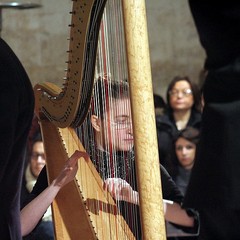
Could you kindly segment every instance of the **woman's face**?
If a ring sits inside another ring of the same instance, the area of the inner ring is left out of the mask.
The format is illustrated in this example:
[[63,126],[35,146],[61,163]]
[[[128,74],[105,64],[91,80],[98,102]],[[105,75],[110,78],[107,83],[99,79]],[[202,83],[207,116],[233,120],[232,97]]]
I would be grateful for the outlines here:
[[176,155],[178,159],[179,163],[183,168],[187,169],[191,169],[193,166],[195,157],[196,149],[196,145],[193,143],[189,141],[184,138],[180,137],[181,138],[178,138],[175,144],[175,147]]
[[175,84],[169,93],[170,97],[169,98],[170,102],[169,100],[170,105],[173,110],[174,111],[178,111],[187,110],[191,109],[194,103],[194,100],[191,87],[189,83],[185,80],[181,80],[175,83]]

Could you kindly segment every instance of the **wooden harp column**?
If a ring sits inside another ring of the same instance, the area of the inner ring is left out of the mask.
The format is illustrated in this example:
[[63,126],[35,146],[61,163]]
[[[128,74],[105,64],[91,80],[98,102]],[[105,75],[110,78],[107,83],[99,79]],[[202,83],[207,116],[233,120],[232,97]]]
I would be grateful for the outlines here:
[[[77,149],[84,151],[83,147],[72,128],[81,125],[87,113],[90,102],[94,77],[94,67],[97,49],[96,39],[98,35],[97,31],[100,25],[101,16],[106,1],[94,0],[74,0],[73,5],[68,65],[65,86],[61,89],[50,83],[39,84],[35,86],[36,112],[39,118],[46,153],[49,182],[53,180],[57,175],[67,158]],[[140,199],[140,210],[143,239],[166,239],[165,226],[163,212],[160,173],[158,154],[153,97],[150,63],[148,44],[146,19],[145,0],[122,0],[123,6],[127,52],[128,70],[132,107],[135,151],[136,156],[137,176]],[[102,190],[103,182],[90,160],[86,161],[79,159],[79,171],[76,176],[76,180],[65,186],[58,195],[52,206],[55,226],[56,239],[135,239],[129,228],[119,214],[113,214],[105,209],[116,209],[114,201],[108,193]],[[99,221],[98,216],[108,214],[106,222]],[[101,203],[97,211],[92,209],[97,205],[97,201]],[[87,174],[88,181],[84,179],[83,172]],[[95,25],[91,26],[88,23],[94,20]],[[115,233],[110,233],[109,229],[116,229]],[[90,76],[85,69],[91,70]],[[91,181],[91,188],[86,182]]]
[[157,142],[155,116],[153,98],[152,80],[149,50],[147,24],[146,15],[145,0],[123,0],[123,7],[125,31],[127,52],[128,70],[131,97],[133,121],[134,138],[137,172],[138,188],[140,199],[140,207],[143,235],[143,239],[166,239],[164,216],[163,213],[161,185],[159,165],[159,159]]

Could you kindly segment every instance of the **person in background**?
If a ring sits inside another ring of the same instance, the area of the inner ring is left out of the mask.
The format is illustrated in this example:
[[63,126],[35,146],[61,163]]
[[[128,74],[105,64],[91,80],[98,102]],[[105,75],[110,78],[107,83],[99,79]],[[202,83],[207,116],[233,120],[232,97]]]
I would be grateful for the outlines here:
[[189,0],[190,8],[199,35],[200,41],[206,52],[206,57],[204,68],[208,71],[203,88],[204,102],[201,135],[195,162],[191,176],[188,189],[185,196],[184,206],[196,208],[199,212],[201,224],[199,239],[210,240],[231,240],[240,239],[239,227],[240,223],[240,160],[239,142],[240,136],[240,31],[240,1],[220,1],[216,3],[211,1],[203,1]]
[[[181,192],[184,197],[188,186],[190,178],[193,165],[194,167],[195,156],[200,135],[200,131],[195,128],[191,127],[187,127],[179,131],[178,135],[175,137],[174,142],[173,162],[172,177],[178,188]],[[196,234],[188,235],[190,234],[185,234],[178,229],[175,225],[169,222],[166,222],[166,225],[169,232],[174,233],[171,235],[175,235],[175,237],[168,237],[168,240],[196,240],[197,238]]]
[[175,148],[174,161],[176,161],[174,174],[173,175],[173,179],[183,195],[185,195],[188,185],[190,178],[191,172],[194,165],[196,151],[198,142],[199,142],[200,134],[199,130],[196,129],[191,127],[186,127],[186,128],[180,131],[174,142]]
[[23,171],[26,145],[28,134],[33,116],[34,106],[34,98],[32,86],[28,76],[20,61],[13,51],[4,40],[0,38],[0,109],[1,113],[0,122],[0,137],[1,139],[0,150],[0,204],[1,208],[0,213],[0,238],[6,240],[12,239],[17,240],[21,239],[20,210],[20,194]]
[[[22,203],[27,199],[33,188],[42,169],[45,165],[46,164],[46,160],[42,138],[40,132],[36,132],[35,136],[31,141],[31,149],[30,149],[28,162],[23,179],[22,194]],[[24,240],[39,239],[54,239],[54,233],[52,219],[51,207],[49,207],[46,212],[42,218],[42,220],[35,229],[31,233],[31,234],[23,238]]]
[[170,175],[172,175],[171,169],[169,169],[169,165],[172,165],[171,159],[171,155],[174,151],[173,144],[173,139],[178,135],[179,131],[189,126],[199,129],[201,128],[201,94],[199,89],[197,85],[192,82],[187,76],[175,76],[168,86],[166,98],[167,100],[167,110],[165,114],[156,118],[159,154],[160,158],[160,163],[166,168]]
[[20,215],[21,217],[21,232],[23,237],[29,235],[40,222],[43,216],[53,201],[60,190],[66,185],[73,180],[76,174],[78,169],[78,165],[77,163],[79,158],[84,158],[86,161],[89,157],[85,152],[75,151],[73,154],[66,162],[56,178],[49,184],[48,184],[46,168],[45,165],[38,177],[35,185],[28,198],[22,207]]
[[160,116],[164,114],[166,109],[166,104],[164,100],[160,95],[156,94],[153,95],[154,99],[154,103],[155,113],[156,116]]

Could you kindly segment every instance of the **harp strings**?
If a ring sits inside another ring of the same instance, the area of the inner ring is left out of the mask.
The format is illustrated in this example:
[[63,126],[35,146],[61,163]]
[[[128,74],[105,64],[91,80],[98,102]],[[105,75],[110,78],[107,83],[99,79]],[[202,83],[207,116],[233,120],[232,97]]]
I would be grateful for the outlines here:
[[[95,81],[90,110],[82,126],[78,128],[78,133],[85,148],[101,176],[103,180],[110,178],[120,178],[126,181],[136,190],[136,178],[134,164],[133,137],[132,123],[129,92],[125,41],[123,25],[123,17],[121,0],[108,0],[104,12],[99,34],[98,47],[95,71]],[[122,203],[124,201],[116,200],[119,211],[123,213],[124,217],[137,238],[140,226],[138,211],[137,207],[130,204]]]

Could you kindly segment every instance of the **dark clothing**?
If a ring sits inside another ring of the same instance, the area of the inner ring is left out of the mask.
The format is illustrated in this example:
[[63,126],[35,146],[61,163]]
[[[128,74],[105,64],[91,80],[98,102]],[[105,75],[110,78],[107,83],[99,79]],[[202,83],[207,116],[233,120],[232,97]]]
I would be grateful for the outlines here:
[[0,38],[0,108],[1,112],[0,123],[0,135],[1,139],[0,150],[0,204],[1,208],[0,215],[0,238],[6,240],[17,240],[21,239],[20,218],[20,194],[24,161],[24,153],[28,134],[33,116],[34,100],[32,87],[28,77],[22,65],[17,57],[7,44]]
[[[23,237],[22,240],[46,240],[44,239],[50,240],[54,240],[54,233],[53,224],[52,220],[44,218],[38,224],[32,232],[26,236]],[[21,203],[22,209],[30,200],[34,200],[32,199],[36,197],[35,196],[31,196],[29,191],[26,186],[26,174],[23,178],[21,194]],[[32,175],[33,179],[35,178]]]
[[191,10],[199,35],[200,41],[206,52],[207,58],[205,64],[205,69],[210,70],[215,69],[223,67],[227,65],[234,60],[238,58],[240,54],[240,50],[239,46],[240,42],[240,19],[239,15],[240,7],[240,1],[223,1],[219,2],[209,1],[193,0],[189,0]]
[[54,230],[52,221],[41,221],[33,231],[28,235],[22,238],[24,239],[21,240],[54,240]]
[[[164,167],[161,166],[161,176],[162,188],[163,198],[169,200],[171,200],[177,203],[181,204],[183,200],[183,196],[172,179],[164,168]],[[136,205],[125,202],[121,202],[119,206],[123,216],[125,217],[126,221],[130,227],[136,226],[136,223],[139,222],[139,213],[138,206]],[[36,183],[28,199],[25,203],[24,206],[36,197],[48,186],[47,177],[46,167],[44,167],[40,174]],[[189,209],[188,213],[196,218],[196,223],[194,228],[185,228],[181,227],[184,231],[192,232],[196,233],[198,230],[198,217],[195,213],[190,210]],[[141,233],[137,232],[134,232],[135,235],[137,239],[141,239]],[[132,188],[136,190],[136,185],[133,183],[129,182],[134,187]],[[135,229],[137,231],[139,230],[139,229],[133,228],[132,227],[133,233]],[[129,179],[133,179],[132,176],[129,176]],[[132,168],[133,172],[136,172],[133,170]],[[176,226],[178,227],[180,228],[180,226]],[[131,216],[131,218],[128,217]],[[128,165],[131,166],[133,165]]]
[[[24,176],[23,177],[21,187],[20,203],[20,205],[21,207],[27,198],[28,200],[29,193],[28,189],[26,187],[26,180]],[[24,169],[23,174],[25,170],[25,166]]]
[[[105,152],[99,151],[98,150],[98,154],[95,155],[95,159],[98,159],[98,163],[100,162],[99,157],[102,157],[101,165],[97,163],[97,169],[103,179],[116,177],[114,178],[120,178],[125,180],[132,186],[133,190],[137,191],[136,179],[136,175],[134,159],[134,151],[124,152],[116,152],[115,157],[117,160],[114,167],[114,172],[113,172],[106,166],[110,166],[109,159],[109,154]],[[163,166],[160,166],[161,179],[162,185],[163,198],[166,199],[171,200],[178,203],[182,203],[183,197],[176,185]]]
[[173,178],[173,179],[176,184],[178,188],[181,192],[183,195],[184,197],[189,183],[189,181],[191,174],[191,169],[186,169],[181,166],[178,166],[177,168],[178,172],[176,176],[174,177]]
[[[174,140],[177,136],[179,132],[175,123],[175,121],[172,114],[171,113],[167,113],[162,116],[156,117],[157,134],[158,140],[158,146],[159,152],[160,162],[167,170],[171,176],[174,176],[177,165],[177,161],[174,161],[174,155],[175,149],[174,144]],[[186,126],[190,126],[200,130],[201,124],[201,113],[196,111],[197,110],[193,110],[192,109],[190,118]]]
[[[95,150],[95,156],[92,155],[92,159],[95,159],[95,164],[98,171],[103,179],[112,178],[114,177],[123,179],[129,183],[133,190],[138,191],[136,178],[135,161],[134,151],[123,152],[123,151],[114,152],[111,159],[108,152],[97,150]],[[137,239],[141,239],[140,219],[139,206],[128,202],[122,201],[118,201],[118,206],[122,215],[125,219],[128,225]],[[162,187],[162,194],[164,199],[171,200],[177,203],[181,204],[183,200],[183,196],[170,176],[163,166],[160,166],[161,179]],[[112,157],[114,159],[116,160],[113,169],[109,168],[111,165]],[[193,229],[184,228],[185,231]]]
[[29,194],[27,199],[26,199],[21,207],[22,209],[25,206],[35,198],[48,187],[48,184],[46,166],[44,166],[40,173],[36,182],[31,193]]
[[[45,221],[45,222],[40,219],[38,224],[32,232],[28,235],[24,237],[23,236],[23,240],[35,240],[35,239],[39,240],[44,239],[42,240],[49,239],[54,239],[54,232],[53,225],[52,221]],[[46,166],[44,166],[44,167],[40,173],[35,185],[31,193],[26,194],[22,200],[22,202],[21,209],[34,199],[43,191],[47,188],[48,184]]]
[[[169,175],[163,167],[161,165],[161,176],[162,186],[163,198],[166,199],[171,200],[178,203],[181,203],[183,199],[183,197],[181,193]],[[31,201],[41,193],[48,185],[47,178],[46,167],[44,167],[40,174],[34,187],[27,200],[26,202],[25,200],[24,206]]]
[[193,168],[188,190],[185,197],[184,206],[191,207],[199,210],[201,223],[200,234],[200,239],[240,239],[240,233],[238,227],[240,224],[239,210],[240,212],[240,153],[239,149],[240,127],[240,26],[240,1],[226,1],[214,3],[210,1],[198,1],[194,0],[190,2],[190,6],[201,41],[207,53],[206,66],[208,72],[203,91],[205,103],[202,120],[202,133],[197,154],[195,163]]
[[[185,203],[190,207],[194,207],[198,209],[215,207],[216,203],[222,207],[227,207],[230,209],[240,209],[240,166],[239,162],[240,156],[239,146],[240,130],[239,124],[240,114],[240,101],[222,104],[216,103],[207,104],[204,109],[203,116],[202,134],[196,155],[195,163],[193,168]],[[204,197],[202,194],[204,191]]]
[[199,211],[201,225],[200,230],[199,240],[217,240],[238,240],[239,238],[239,222],[240,210],[232,210],[232,209],[217,207],[213,208],[207,208]]
[[163,166],[160,166],[160,169],[162,189],[163,199],[171,200],[177,203],[181,204],[183,200],[183,196],[170,176],[166,170]]

